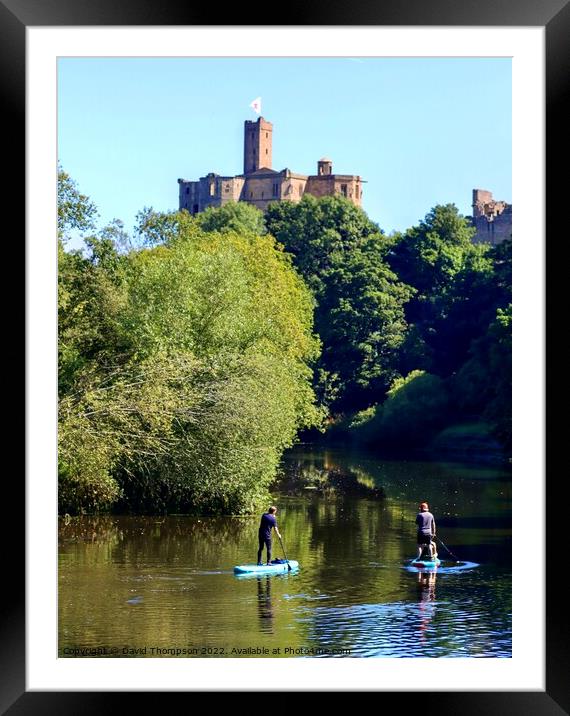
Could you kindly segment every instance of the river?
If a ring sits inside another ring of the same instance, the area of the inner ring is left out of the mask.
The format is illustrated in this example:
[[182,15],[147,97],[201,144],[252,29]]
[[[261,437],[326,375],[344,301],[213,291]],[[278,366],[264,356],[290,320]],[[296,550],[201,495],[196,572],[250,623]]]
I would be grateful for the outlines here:
[[[283,458],[283,476],[271,492],[287,557],[300,561],[299,571],[270,576],[236,577],[232,566],[256,561],[258,517],[116,516],[61,518],[59,526],[59,655],[117,657],[261,657],[279,658],[422,657],[511,657],[511,473],[503,466],[385,460],[364,453],[298,446]],[[427,500],[438,524],[440,568],[428,571],[411,568],[408,561],[416,554],[414,521],[419,501]],[[284,556],[278,540],[274,538],[274,557]]]

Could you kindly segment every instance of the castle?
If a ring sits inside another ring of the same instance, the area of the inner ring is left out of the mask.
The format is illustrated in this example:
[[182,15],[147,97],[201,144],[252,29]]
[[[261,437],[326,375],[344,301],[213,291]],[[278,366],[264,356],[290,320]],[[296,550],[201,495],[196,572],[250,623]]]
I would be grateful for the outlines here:
[[[280,171],[272,170],[272,144],[273,124],[260,116],[257,121],[245,120],[244,125],[244,166],[242,175],[226,176],[210,173],[194,182],[179,178],[179,207],[194,215],[210,207],[219,207],[229,202],[245,201],[264,211],[271,202],[280,201],[299,202],[305,193],[316,197],[339,195],[344,196],[357,206],[362,205],[362,178],[356,175],[333,174],[331,159],[321,158],[317,164],[317,173],[309,176],[293,172],[287,168]],[[493,200],[492,192],[480,189],[473,189],[473,216],[469,219],[477,231],[473,239],[474,243],[486,242],[494,245],[512,237],[512,205],[502,201]]]
[[280,171],[272,170],[272,139],[273,125],[262,117],[256,121],[246,120],[244,124],[244,163],[243,174],[235,176],[221,176],[214,173],[210,173],[196,181],[178,179],[179,189],[179,210],[185,209],[192,214],[199,213],[209,207],[219,207],[229,202],[245,201],[264,211],[271,202],[280,201],[299,202],[305,193],[317,197],[339,195],[344,196],[357,206],[361,206],[363,181],[360,176],[352,175],[333,174],[332,161],[325,157],[318,161],[316,174],[309,176],[293,172],[286,168]]
[[493,200],[492,192],[479,189],[473,189],[473,214],[471,221],[477,232],[472,239],[474,243],[486,242],[495,245],[512,238],[512,205],[502,201]]

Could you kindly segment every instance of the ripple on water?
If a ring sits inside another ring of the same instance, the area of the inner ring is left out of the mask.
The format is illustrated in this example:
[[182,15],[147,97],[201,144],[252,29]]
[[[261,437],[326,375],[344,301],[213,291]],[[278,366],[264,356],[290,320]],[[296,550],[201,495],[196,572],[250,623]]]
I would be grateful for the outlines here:
[[[418,603],[364,604],[330,608],[324,607],[313,607],[304,618],[299,618],[309,626],[309,641],[323,646],[332,645],[337,648],[341,645],[351,648],[350,656],[365,657],[369,656],[397,658],[431,656],[492,656],[511,657],[511,641],[510,620],[500,616],[490,619],[487,606],[471,603],[460,604],[432,601]],[[317,658],[327,654],[316,654]]]
[[408,571],[415,573],[420,572],[433,572],[439,574],[444,574],[455,573],[461,571],[471,570],[480,566],[480,563],[470,562],[462,562],[454,563],[449,566],[445,566],[445,561],[440,566],[434,567],[416,567],[410,564],[404,565],[403,568]]

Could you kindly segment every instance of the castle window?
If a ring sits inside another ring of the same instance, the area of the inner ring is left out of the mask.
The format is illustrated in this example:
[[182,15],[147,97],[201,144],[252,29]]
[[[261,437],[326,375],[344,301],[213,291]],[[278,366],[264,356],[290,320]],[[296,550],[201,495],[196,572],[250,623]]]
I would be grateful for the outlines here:
[[347,197],[347,185],[345,184],[341,184],[340,189],[342,196]]
[[268,150],[267,147],[265,151],[266,155],[268,154]]
[[358,198],[359,196],[359,190],[358,183],[355,187],[355,197]]
[[250,198],[253,198],[253,192],[250,191]]
[[198,213],[199,209],[199,205],[198,204],[194,204],[193,206],[192,213],[194,214]]
[[274,183],[273,186],[273,197],[278,197],[279,189],[279,185],[278,183]]
[[266,138],[268,138],[268,132],[266,132]]
[[191,192],[190,191],[189,187],[186,187],[186,193],[187,195]]
[[215,183],[213,182],[211,182],[209,186],[209,192],[210,196],[215,196]]

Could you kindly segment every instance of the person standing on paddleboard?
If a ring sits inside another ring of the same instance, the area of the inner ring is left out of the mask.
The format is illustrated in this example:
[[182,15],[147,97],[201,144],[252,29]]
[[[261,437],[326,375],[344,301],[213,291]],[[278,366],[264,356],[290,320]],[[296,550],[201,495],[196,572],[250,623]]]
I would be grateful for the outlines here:
[[437,557],[436,546],[433,540],[436,533],[436,526],[433,514],[429,511],[429,507],[426,502],[422,502],[419,506],[419,512],[416,517],[416,524],[418,528],[417,537],[418,554],[417,561],[421,561],[422,553],[426,544],[429,548],[431,561],[435,561]]
[[267,552],[267,566],[271,563],[272,532],[273,527],[279,539],[282,539],[278,529],[275,515],[277,511],[277,507],[271,506],[268,511],[262,515],[258,533],[259,541],[259,546],[257,560],[258,567],[262,565],[262,552],[265,545]]

